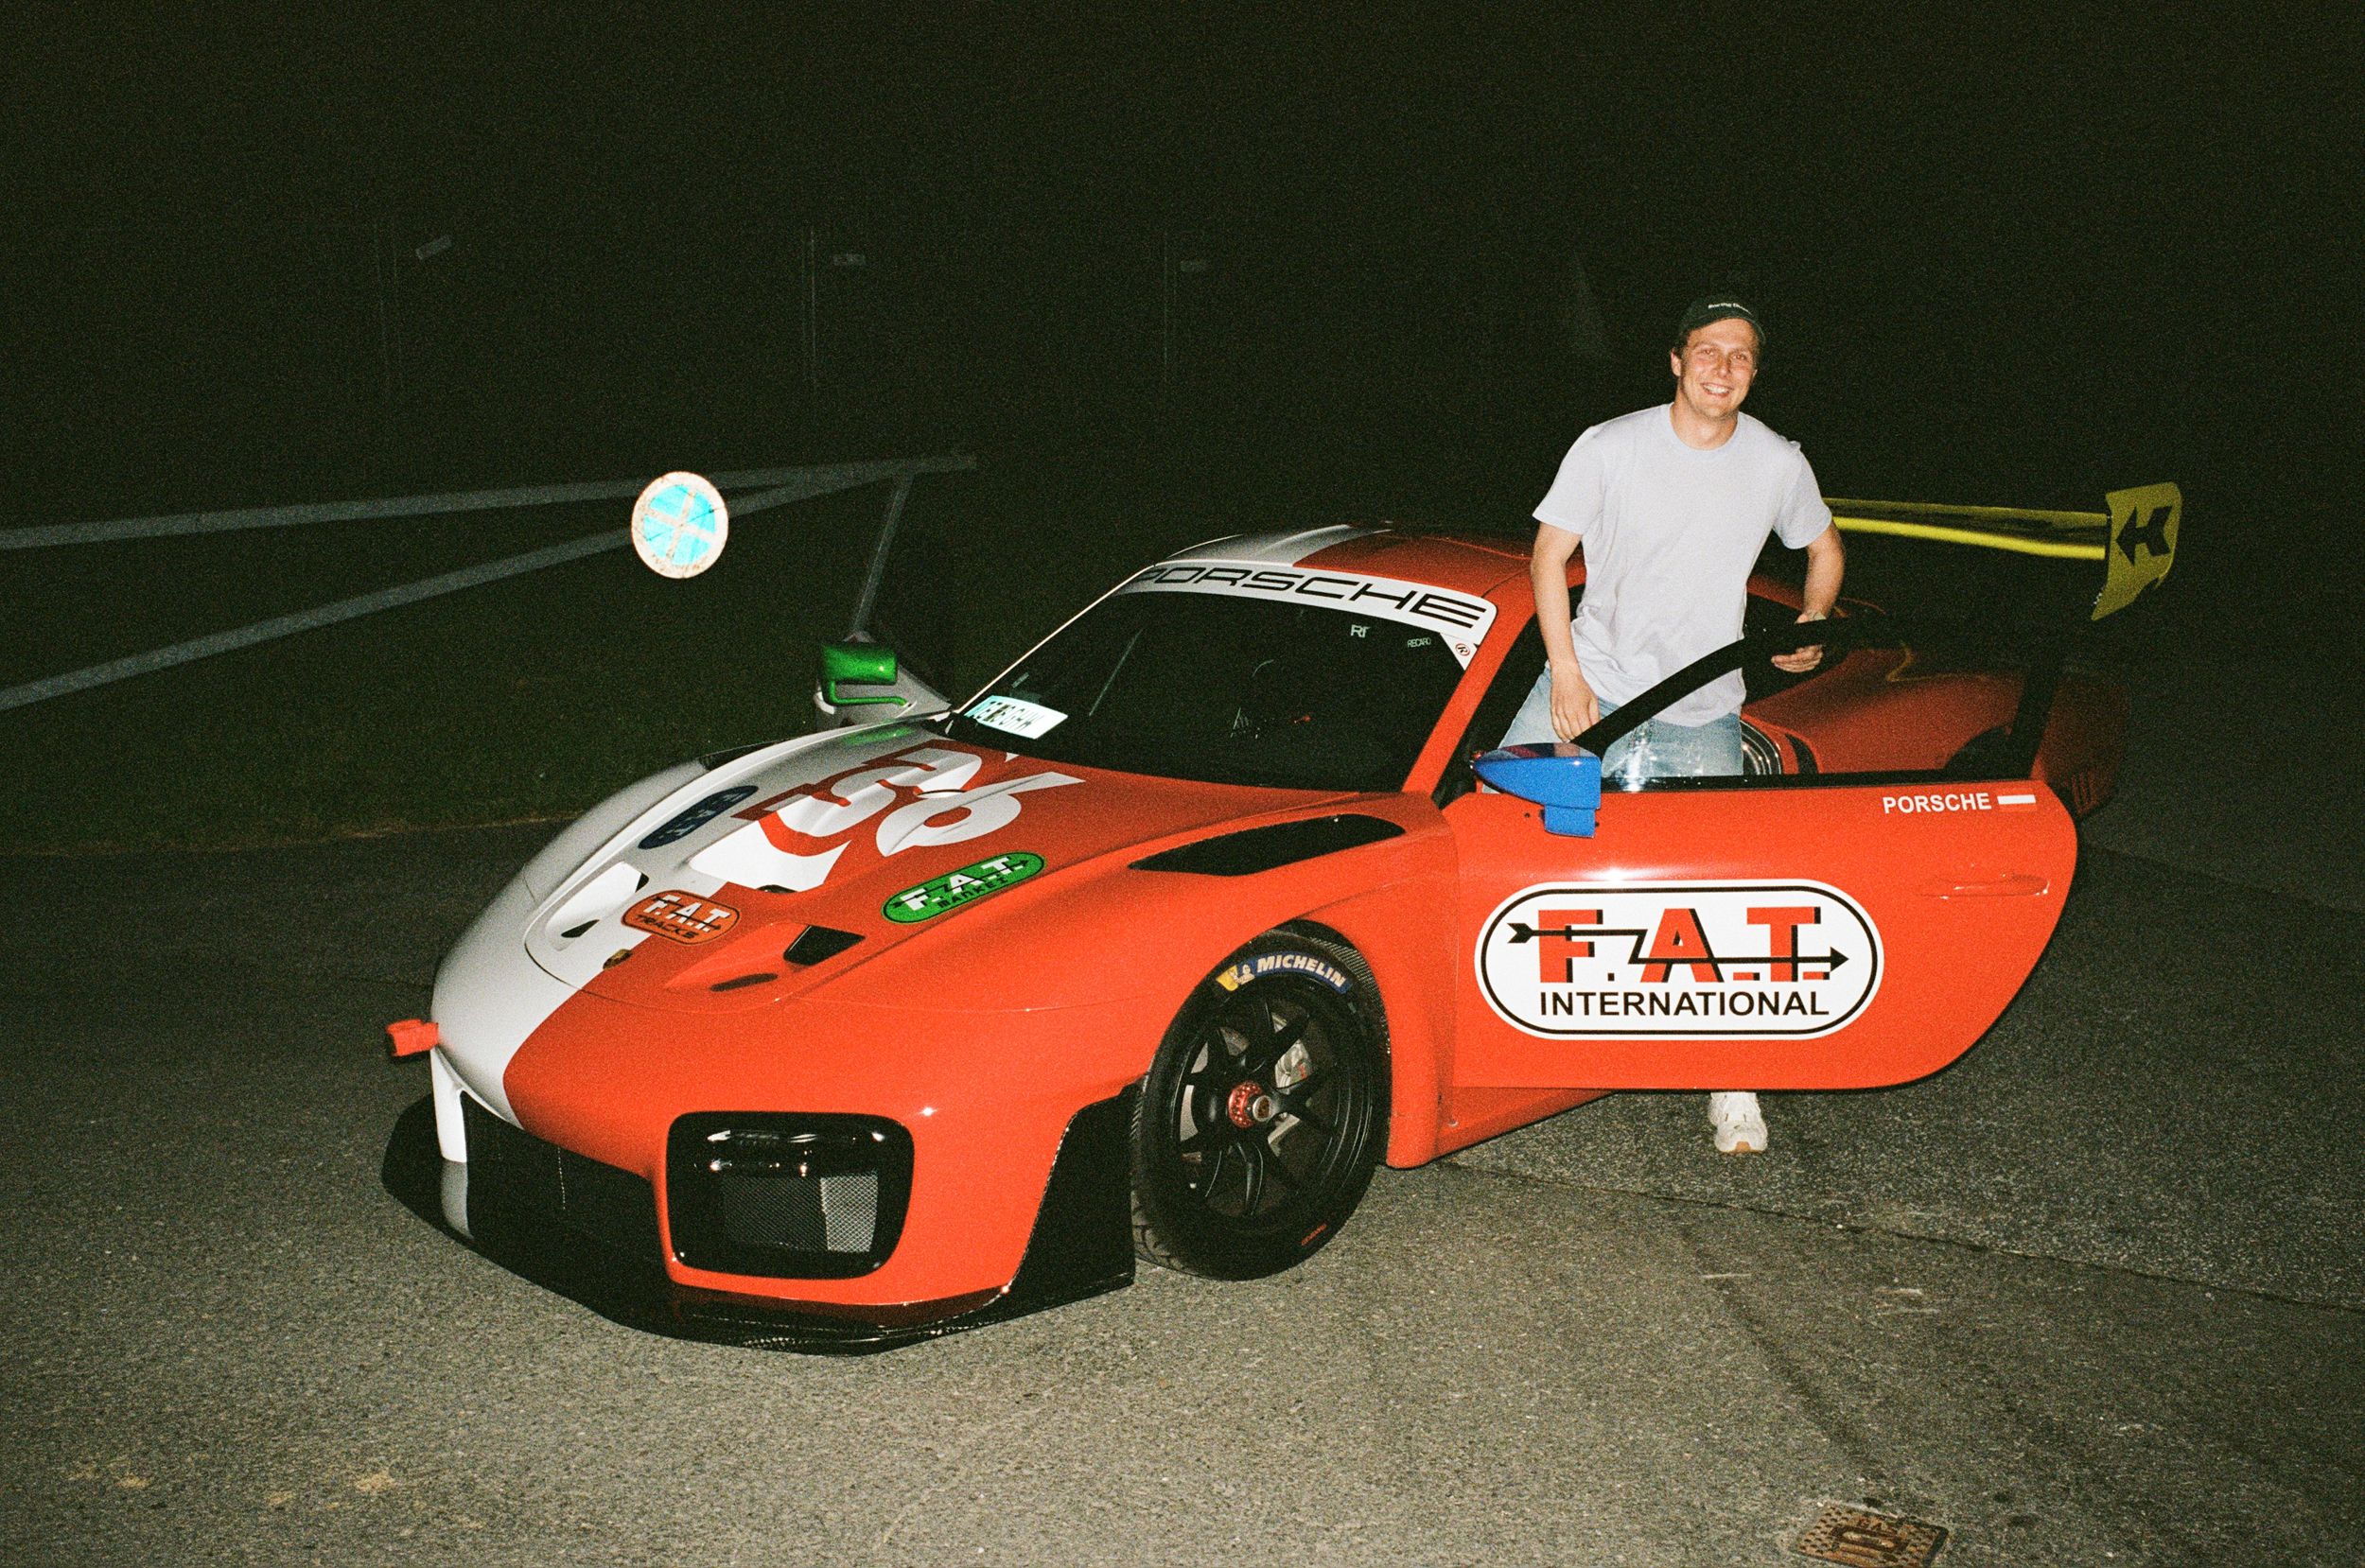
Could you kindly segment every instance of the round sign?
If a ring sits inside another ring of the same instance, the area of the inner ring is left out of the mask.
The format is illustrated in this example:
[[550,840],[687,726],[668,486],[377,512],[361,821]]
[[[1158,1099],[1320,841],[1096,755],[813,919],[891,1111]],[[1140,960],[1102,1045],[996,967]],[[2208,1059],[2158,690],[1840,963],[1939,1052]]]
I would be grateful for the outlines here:
[[634,549],[643,564],[662,576],[678,579],[698,575],[718,560],[727,538],[728,513],[723,497],[709,480],[693,473],[678,470],[657,479],[644,489],[633,507],[630,529]]

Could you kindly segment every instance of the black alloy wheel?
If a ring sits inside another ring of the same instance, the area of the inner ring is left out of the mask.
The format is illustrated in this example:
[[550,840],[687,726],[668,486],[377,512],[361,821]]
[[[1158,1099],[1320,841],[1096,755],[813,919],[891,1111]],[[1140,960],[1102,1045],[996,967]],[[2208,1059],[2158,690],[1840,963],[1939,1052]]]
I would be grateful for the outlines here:
[[1248,1279],[1286,1270],[1328,1242],[1360,1199],[1384,1146],[1388,1088],[1384,1036],[1368,969],[1351,950],[1318,938],[1268,936],[1242,948],[1196,989],[1165,1035],[1137,1103],[1131,1160],[1136,1251],[1163,1266],[1213,1278]]

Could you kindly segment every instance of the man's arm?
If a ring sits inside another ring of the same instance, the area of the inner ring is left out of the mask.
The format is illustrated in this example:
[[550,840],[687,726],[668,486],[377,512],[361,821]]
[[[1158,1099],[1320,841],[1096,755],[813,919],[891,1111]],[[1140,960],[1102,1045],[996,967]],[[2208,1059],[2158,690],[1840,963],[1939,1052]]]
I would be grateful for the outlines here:
[[[1805,547],[1808,562],[1799,622],[1825,619],[1837,601],[1845,568],[1845,548],[1837,526],[1829,526]],[[1785,672],[1802,673],[1817,667],[1824,653],[1819,645],[1774,656],[1771,662]]]
[[1599,721],[1599,702],[1580,670],[1573,645],[1567,567],[1580,542],[1578,534],[1549,524],[1540,524],[1531,556],[1530,573],[1538,623],[1550,673],[1552,723],[1556,733],[1570,739]]

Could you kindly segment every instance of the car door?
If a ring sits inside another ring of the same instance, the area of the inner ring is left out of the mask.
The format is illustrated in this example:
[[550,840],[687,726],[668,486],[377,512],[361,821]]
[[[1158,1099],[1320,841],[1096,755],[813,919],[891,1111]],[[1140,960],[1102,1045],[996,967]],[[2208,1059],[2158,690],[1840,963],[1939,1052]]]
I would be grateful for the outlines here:
[[[1842,1089],[1908,1082],[1950,1064],[1986,1032],[2031,972],[2057,922],[2076,865],[2076,828],[2054,793],[2028,778],[1963,779],[1931,772],[1655,780],[1634,792],[1603,793],[1589,838],[1548,833],[1538,805],[1486,790],[1459,793],[1443,807],[1458,855],[1455,1083],[1482,1087],[1630,1089]],[[1490,744],[1532,672],[1515,655],[1481,706],[1473,749]],[[1646,712],[1739,662],[1739,643],[1636,702]]]
[[1591,839],[1546,833],[1539,809],[1504,793],[1469,793],[1445,808],[1459,857],[1456,1082],[1469,1085],[1617,1089],[1841,1089],[1904,1083],[1947,1066],[1984,1035],[2029,974],[2055,928],[2075,865],[2076,829],[2052,792],[2035,783],[1852,783],[1751,779],[1733,787],[1604,794]]

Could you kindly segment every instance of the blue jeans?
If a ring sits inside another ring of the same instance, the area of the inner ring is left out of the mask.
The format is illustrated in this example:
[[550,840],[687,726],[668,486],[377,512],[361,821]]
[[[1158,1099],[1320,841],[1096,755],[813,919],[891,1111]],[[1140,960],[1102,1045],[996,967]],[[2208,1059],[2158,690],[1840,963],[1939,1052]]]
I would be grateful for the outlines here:
[[[1638,761],[1640,777],[1738,775],[1743,772],[1742,723],[1736,712],[1697,726],[1678,725],[1657,718],[1648,720],[1610,747],[1602,763],[1605,786],[1614,789],[1621,768]],[[1549,667],[1543,671],[1500,740],[1501,745],[1550,743],[1561,739],[1553,729],[1550,709],[1550,678]],[[1603,718],[1615,712],[1619,704],[1602,703],[1600,710]]]

